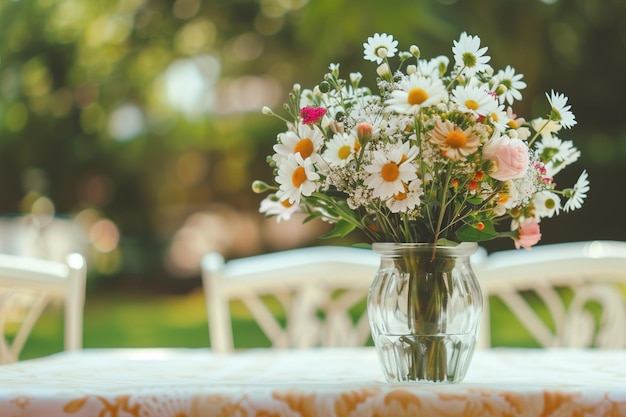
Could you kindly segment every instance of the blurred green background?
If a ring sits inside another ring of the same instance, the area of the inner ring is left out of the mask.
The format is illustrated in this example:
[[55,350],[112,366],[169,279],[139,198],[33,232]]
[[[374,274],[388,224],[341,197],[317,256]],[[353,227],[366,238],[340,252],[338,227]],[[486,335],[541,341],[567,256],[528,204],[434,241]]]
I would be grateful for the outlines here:
[[[362,60],[362,43],[375,32],[392,33],[403,50],[416,43],[424,56],[451,55],[452,42],[463,31],[480,36],[495,69],[510,65],[525,76],[524,99],[515,110],[528,119],[546,113],[545,92],[554,89],[568,96],[579,124],[565,133],[583,153],[578,162],[558,176],[563,184],[573,184],[583,168],[588,170],[592,188],[582,209],[542,222],[542,244],[575,240],[626,239],[625,196],[621,194],[626,158],[626,132],[622,99],[626,89],[626,3],[621,0],[452,0],[373,2],[347,0],[1,0],[0,5],[0,213],[0,250],[55,258],[71,248],[86,252],[89,264],[85,338],[85,346],[165,345],[206,346],[208,339],[203,301],[199,294],[199,259],[207,250],[218,250],[230,258],[290,247],[328,243],[349,244],[360,237],[323,243],[317,238],[324,225],[267,221],[257,212],[261,197],[250,192],[253,179],[271,179],[265,160],[283,124],[259,112],[264,104],[279,110],[294,82],[308,89],[318,83],[331,62],[341,62],[342,73],[361,71],[367,84],[375,80],[374,66]],[[128,341],[106,326],[125,327],[142,336]],[[139,330],[166,323],[159,341]],[[486,242],[488,251],[513,247],[511,241]],[[195,329],[192,336],[177,336],[176,328]]]

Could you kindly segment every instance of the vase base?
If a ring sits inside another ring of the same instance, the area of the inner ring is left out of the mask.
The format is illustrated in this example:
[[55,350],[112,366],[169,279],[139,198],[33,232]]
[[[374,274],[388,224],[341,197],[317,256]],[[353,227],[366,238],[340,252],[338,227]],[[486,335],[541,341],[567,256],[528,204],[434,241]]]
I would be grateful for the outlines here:
[[374,340],[386,379],[390,382],[458,383],[462,381],[468,369],[473,355],[476,339],[473,334],[451,335],[378,335]]

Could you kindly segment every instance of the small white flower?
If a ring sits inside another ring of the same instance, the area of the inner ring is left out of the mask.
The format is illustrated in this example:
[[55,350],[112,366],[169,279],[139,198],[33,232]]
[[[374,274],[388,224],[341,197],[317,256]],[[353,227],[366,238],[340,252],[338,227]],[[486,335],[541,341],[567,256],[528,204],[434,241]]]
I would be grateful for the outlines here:
[[397,193],[405,191],[404,184],[409,182],[417,178],[416,169],[404,153],[402,147],[391,149],[388,156],[384,151],[378,150],[374,152],[372,163],[364,167],[364,170],[370,174],[365,180],[364,184],[373,190],[373,196],[384,200],[392,196]]
[[523,74],[516,74],[514,68],[508,65],[505,69],[500,71],[493,77],[492,81],[495,89],[502,84],[505,88],[505,93],[499,96],[500,103],[506,102],[511,106],[515,100],[521,100],[522,96],[520,90],[526,88],[527,84],[522,81]]
[[348,76],[350,76],[350,80],[352,84],[354,84],[358,85],[358,84],[362,79],[363,75],[359,72],[353,72]]
[[491,68],[487,63],[490,61],[490,57],[485,55],[488,48],[486,47],[480,48],[480,38],[477,36],[470,36],[463,32],[460,37],[459,41],[454,41],[454,45],[452,49],[455,61],[455,65],[458,69],[462,69],[463,73],[466,77],[470,77],[481,71],[486,71]]
[[317,184],[314,182],[321,177],[315,171],[311,158],[303,159],[300,153],[288,155],[286,159],[282,160],[278,167],[278,174],[275,179],[279,185],[279,189],[276,194],[280,201],[287,200],[292,204],[299,204],[302,196],[310,196],[313,192],[317,190]]
[[561,208],[561,203],[560,199],[558,195],[550,191],[545,190],[535,194],[532,199],[532,203],[535,208],[535,215],[541,218],[546,217],[551,218],[554,214],[558,215]]
[[385,103],[391,111],[406,114],[417,114],[422,107],[429,107],[445,101],[449,98],[445,87],[441,80],[433,78],[421,76],[416,74],[412,74],[399,83],[398,89],[392,91],[391,96]]
[[575,147],[571,141],[563,141],[556,137],[544,137],[537,145],[537,154],[539,158],[545,165],[548,175],[554,176],[564,168],[577,160],[581,154],[579,150]]
[[531,133],[529,127],[523,126],[525,123],[525,119],[517,116],[513,111],[512,107],[508,107],[506,112],[508,120],[507,126],[510,130],[506,131],[509,136],[518,138],[522,140],[526,140],[530,137]]
[[261,201],[259,211],[260,213],[264,213],[267,216],[276,216],[276,220],[278,224],[282,220],[288,221],[293,214],[301,212],[300,204],[293,204],[288,202],[288,200],[281,201],[277,200],[275,196],[269,196]]
[[458,106],[461,111],[474,113],[474,114],[483,116],[496,111],[498,104],[497,98],[492,95],[483,88],[479,87],[463,86],[457,86],[453,91],[453,95],[452,99]]
[[551,110],[550,119],[559,123],[565,128],[570,128],[577,124],[574,115],[570,110],[571,106],[567,104],[567,97],[561,93],[557,93],[552,90],[549,96],[547,92],[546,95],[551,106]]
[[586,196],[590,188],[589,186],[588,175],[585,169],[581,174],[579,178],[573,188],[563,190],[564,194],[568,199],[564,206],[565,213],[566,212],[572,211],[581,207]]
[[326,148],[323,154],[324,159],[328,162],[329,166],[336,167],[344,166],[354,159],[355,154],[360,147],[360,144],[357,138],[350,134],[342,133],[336,133],[331,140],[326,143]]
[[555,121],[538,118],[531,121],[531,125],[534,130],[540,134],[543,138],[550,137],[561,129],[561,125]]
[[[493,124],[499,132],[504,133],[508,130],[510,121],[509,114],[504,110],[504,106],[500,105],[493,111],[487,115]],[[515,137],[518,137],[517,133]]]
[[405,191],[394,194],[393,196],[386,201],[386,205],[392,213],[406,212],[418,208],[421,202],[420,198],[424,193],[421,180],[418,178],[410,182],[408,186],[405,186]]
[[507,209],[511,209],[519,205],[521,201],[521,196],[519,191],[517,187],[513,181],[505,181],[501,190],[498,195],[497,202],[496,200],[497,206],[503,207]]
[[376,34],[372,37],[368,37],[368,42],[363,43],[364,51],[364,59],[381,64],[385,57],[393,57],[397,51],[398,42],[390,35],[384,34]]
[[272,147],[276,153],[273,156],[273,160],[278,163],[289,155],[299,153],[303,159],[311,157],[317,162],[319,158],[318,151],[324,142],[324,137],[322,131],[315,125],[311,125],[299,124],[297,132],[291,131],[284,132],[278,135],[278,143]]

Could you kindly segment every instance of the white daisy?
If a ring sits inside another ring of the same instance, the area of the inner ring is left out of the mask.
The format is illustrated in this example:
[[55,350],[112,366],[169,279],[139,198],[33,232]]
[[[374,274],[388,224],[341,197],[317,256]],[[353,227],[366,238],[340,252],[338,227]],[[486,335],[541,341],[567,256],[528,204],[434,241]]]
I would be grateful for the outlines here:
[[503,94],[499,95],[500,104],[506,102],[511,106],[515,100],[521,100],[522,96],[520,90],[526,88],[527,84],[522,81],[523,74],[516,74],[514,68],[508,65],[505,69],[500,71],[494,76],[492,80],[494,88],[497,92],[499,86],[503,86],[504,90]]
[[386,57],[393,57],[397,51],[398,41],[394,40],[393,36],[384,33],[382,34],[376,34],[372,37],[368,37],[368,42],[363,43],[364,51],[364,59],[381,64]]
[[373,190],[373,196],[384,200],[392,196],[397,193],[405,191],[404,184],[409,182],[417,178],[416,168],[406,156],[403,151],[402,147],[392,148],[387,154],[381,150],[374,151],[373,157],[371,165],[364,166],[364,170],[370,174],[364,181],[364,184]]
[[445,101],[448,99],[448,93],[442,81],[437,78],[426,77],[413,74],[399,82],[399,88],[391,92],[391,97],[385,103],[391,111],[407,114],[417,114],[421,108],[432,106]]
[[497,206],[506,208],[507,209],[511,209],[519,205],[521,201],[520,193],[517,187],[514,182],[509,180],[504,182],[501,190],[499,191],[496,202]]
[[457,86],[453,91],[452,101],[456,103],[461,111],[474,113],[474,114],[483,116],[496,111],[498,104],[497,98],[492,95],[483,88],[479,87],[465,86]]
[[565,128],[570,128],[577,124],[574,114],[570,110],[571,106],[567,104],[567,97],[563,94],[554,92],[552,89],[550,96],[547,92],[546,95],[551,106],[550,120],[558,122]]
[[551,137],[561,129],[561,125],[555,121],[538,118],[531,121],[531,125],[533,129],[537,132],[544,138]]
[[273,146],[274,151],[276,152],[273,156],[273,160],[278,163],[289,155],[295,154],[299,153],[303,159],[311,157],[317,163],[320,156],[316,154],[324,142],[324,137],[322,132],[317,125],[312,125],[298,124],[298,132],[288,131],[278,135],[278,143]]
[[275,179],[279,185],[279,189],[276,194],[279,200],[286,200],[292,204],[300,202],[301,196],[310,196],[313,192],[317,190],[317,184],[314,182],[321,177],[315,171],[311,158],[303,159],[300,153],[287,155],[287,158],[283,159],[278,166],[278,174]]
[[525,122],[525,118],[517,117],[517,114],[513,113],[513,109],[509,106],[507,109],[507,119],[508,117],[507,125],[509,129],[507,133],[509,136],[518,138],[522,140],[525,140],[529,138],[531,134],[530,129],[524,125],[526,121]]
[[581,174],[575,185],[571,188],[563,190],[564,196],[568,198],[567,202],[565,203],[564,207],[565,213],[579,208],[582,206],[584,199],[585,199],[590,188],[589,186],[588,175],[585,169]]
[[427,61],[425,60],[418,60],[417,71],[418,73],[424,76],[439,78],[446,72],[449,64],[449,58],[442,55]]
[[360,148],[360,144],[356,137],[350,134],[342,133],[336,133],[331,140],[326,143],[326,148],[324,151],[323,156],[326,162],[332,167],[339,167],[344,166],[354,159],[355,155]]
[[500,133],[504,133],[508,130],[509,126],[510,119],[508,113],[504,109],[504,105],[500,105],[493,111],[487,115],[493,124]]
[[276,216],[276,221],[279,222],[282,220],[289,221],[292,215],[301,211],[300,205],[291,203],[287,200],[280,201],[274,196],[269,196],[261,201],[259,211],[261,213],[265,213],[266,216]]
[[481,71],[486,71],[491,68],[487,63],[490,61],[490,57],[485,55],[488,48],[486,47],[480,48],[480,38],[477,36],[470,36],[463,32],[460,37],[459,41],[454,41],[454,45],[452,49],[455,61],[455,65],[466,77],[470,77]]
[[574,146],[572,141],[563,141],[556,137],[544,137],[537,145],[537,154],[541,162],[545,165],[548,175],[554,176],[564,168],[577,160],[581,154],[579,150]]
[[396,193],[386,201],[386,205],[392,213],[406,212],[410,210],[413,210],[420,205],[420,198],[424,193],[421,180],[418,178],[410,182],[408,186],[405,185],[405,191]]
[[535,208],[535,215],[541,218],[547,217],[550,218],[554,215],[558,215],[561,208],[561,204],[560,197],[556,194],[550,191],[545,190],[535,194],[532,199],[532,203]]

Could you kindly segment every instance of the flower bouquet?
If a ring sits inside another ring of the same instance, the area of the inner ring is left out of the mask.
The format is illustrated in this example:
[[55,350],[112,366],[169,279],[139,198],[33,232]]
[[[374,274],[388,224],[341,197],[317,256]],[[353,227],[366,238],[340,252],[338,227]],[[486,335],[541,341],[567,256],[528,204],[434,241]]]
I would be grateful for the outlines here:
[[[552,91],[547,94],[546,115],[528,121],[514,113],[513,104],[522,99],[523,77],[510,66],[495,72],[478,37],[462,33],[452,48],[454,63],[444,56],[424,60],[417,45],[399,53],[393,36],[375,33],[364,45],[364,59],[376,63],[376,93],[364,85],[361,73],[351,73],[347,80],[340,77],[340,64],[331,64],[321,83],[309,90],[295,84],[281,116],[265,106],[264,113],[284,119],[286,131],[278,134],[273,155],[267,159],[275,174],[275,185],[255,180],[253,190],[271,193],[262,201],[260,211],[281,221],[300,211],[307,214],[305,221],[318,218],[335,225],[324,237],[341,237],[360,229],[371,242],[431,244],[430,256],[425,258],[422,251],[409,251],[395,258],[387,269],[379,271],[378,277],[411,277],[406,286],[376,283],[371,287],[383,295],[393,288],[406,288],[406,292],[395,296],[398,301],[392,314],[381,313],[377,305],[370,316],[406,316],[406,336],[397,343],[396,357],[408,352],[401,376],[389,380],[458,380],[449,370],[457,367],[449,358],[471,356],[474,345],[473,335],[462,353],[449,351],[454,343],[439,337],[449,331],[450,311],[463,309],[453,303],[466,301],[451,284],[461,269],[449,255],[438,261],[437,250],[449,254],[448,248],[503,237],[511,238],[517,248],[529,248],[541,240],[540,221],[581,207],[589,187],[586,170],[572,187],[558,188],[554,176],[581,156],[571,141],[560,138],[561,131],[577,124],[565,95]],[[481,294],[473,295],[473,312],[481,306]],[[385,332],[385,328],[372,323],[373,337]],[[397,67],[393,70],[390,59],[397,57]]]
[[[496,72],[487,64],[490,60],[478,37],[463,33],[453,46],[454,62],[452,66],[445,55],[428,60],[420,58],[420,49],[414,45],[406,52],[399,52],[393,36],[376,34],[364,44],[364,59],[377,63],[377,94],[361,84],[362,74],[350,73],[348,81],[340,78],[339,64],[333,64],[321,83],[310,90],[295,84],[285,108],[287,116],[282,117],[265,106],[263,112],[285,120],[287,130],[279,134],[269,163],[275,170],[275,186],[256,180],[252,187],[256,192],[273,191],[261,204],[261,211],[280,220],[289,218],[296,211],[334,224],[334,229],[323,237],[340,237],[359,228],[371,241],[426,242],[448,245],[461,242],[478,242],[500,237],[512,237],[517,247],[529,248],[540,240],[540,219],[579,208],[589,189],[587,173],[583,171],[575,185],[559,190],[553,178],[564,168],[577,160],[580,154],[571,141],[559,138],[560,131],[577,124],[564,95],[553,91],[546,95],[549,103],[545,116],[528,121],[514,113],[513,104],[523,98],[520,91],[527,86],[511,66]],[[398,54],[398,69],[393,71],[389,60]]]

